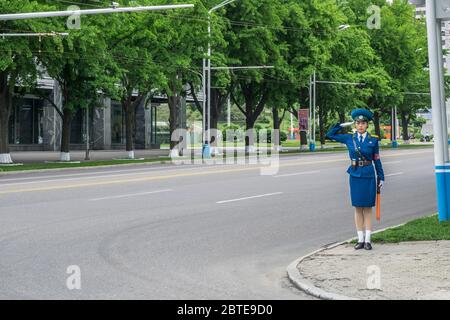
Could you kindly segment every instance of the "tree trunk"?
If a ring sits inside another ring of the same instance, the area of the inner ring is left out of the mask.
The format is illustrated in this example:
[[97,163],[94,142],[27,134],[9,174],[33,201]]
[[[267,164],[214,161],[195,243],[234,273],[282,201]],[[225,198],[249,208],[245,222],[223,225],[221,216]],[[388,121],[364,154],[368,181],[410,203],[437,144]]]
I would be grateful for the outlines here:
[[324,111],[324,107],[319,107],[319,137],[321,144],[321,148],[323,148],[325,144],[325,130],[324,125],[326,121],[326,115]]
[[130,159],[134,159],[134,123],[135,125],[134,117],[135,115],[134,106],[130,99],[129,99],[125,102],[124,106],[125,116],[125,123],[126,129],[125,127],[126,137],[126,150],[128,154],[128,158]]
[[345,119],[345,113],[343,112],[339,112],[338,114],[340,123],[344,123],[346,122]]
[[3,72],[0,76],[0,164],[7,164],[12,163],[9,148],[9,120],[12,101],[9,90],[8,82],[8,78],[7,74]]
[[211,92],[211,114],[210,118],[211,124],[211,129],[217,129],[219,114],[220,116],[221,106],[220,107],[221,100],[220,93],[218,89],[212,89]]
[[401,111],[400,114],[401,114],[402,132],[403,140],[405,144],[409,144],[408,124],[409,123],[406,112],[405,111]]
[[[260,96],[256,94],[251,85],[245,86],[241,85],[243,96],[244,94],[245,104],[246,130],[247,130],[245,141],[245,147],[246,153],[251,153],[255,152],[254,144],[255,140],[253,129],[257,119],[261,113],[264,109],[265,103],[267,100],[267,94],[263,91]],[[259,102],[254,98],[259,96]]]
[[[345,113],[343,112],[338,112],[339,122],[341,123],[345,123],[346,121]],[[340,133],[347,133],[349,129],[345,128],[341,128]]]
[[4,104],[0,105],[0,163],[4,164],[7,163],[12,163],[12,160],[10,155],[9,146],[9,112],[9,108],[5,106],[3,105]]
[[271,141],[273,143],[275,151],[279,151],[281,148],[281,144],[279,132],[281,123],[279,115],[279,111],[277,107],[272,107],[273,123],[273,129],[274,129],[272,134]]
[[177,145],[181,148],[181,137],[178,138],[178,140],[173,141],[172,138],[173,133],[178,129],[179,118],[180,98],[179,94],[174,86],[172,86],[172,94],[168,97],[169,113],[169,117],[170,141],[170,156],[176,157],[183,153],[181,149],[175,150],[175,148]]
[[61,147],[60,152],[61,150],[60,159],[62,161],[70,161],[70,139],[72,115],[72,111],[69,109],[65,109],[63,113],[63,117],[61,143]]
[[374,120],[375,134],[379,137],[380,141],[383,137],[381,137],[380,124],[380,116],[378,111],[376,111],[372,114],[374,115]]
[[216,155],[219,153],[218,146],[218,139],[212,130],[217,130],[218,126],[218,120],[222,106],[221,105],[222,102],[221,95],[218,89],[212,89],[211,92],[211,108],[210,123],[211,129],[210,127],[211,137],[210,145],[211,147],[211,155]]
[[274,107],[272,107],[273,123],[273,129],[275,130],[279,130],[280,128],[280,121],[279,112],[278,108]]
[[245,145],[245,152],[246,154],[255,152],[254,147],[255,140],[254,127],[255,122],[252,117],[247,117],[246,120],[246,126]]

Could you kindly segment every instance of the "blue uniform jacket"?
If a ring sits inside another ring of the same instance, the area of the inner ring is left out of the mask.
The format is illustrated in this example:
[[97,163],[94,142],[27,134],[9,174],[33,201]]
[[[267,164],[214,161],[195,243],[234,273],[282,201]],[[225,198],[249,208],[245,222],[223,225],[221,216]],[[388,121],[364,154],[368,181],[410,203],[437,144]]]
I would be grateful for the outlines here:
[[340,124],[336,124],[327,132],[326,136],[330,139],[343,143],[347,146],[349,153],[350,159],[355,160],[362,160],[356,151],[354,146],[353,139],[354,139],[357,147],[365,158],[364,160],[373,161],[375,165],[375,170],[374,170],[373,166],[357,166],[354,170],[350,164],[347,173],[353,176],[363,178],[375,178],[375,171],[380,180],[384,180],[384,174],[379,153],[379,146],[378,139],[367,134],[365,140],[360,144],[356,133],[354,134],[336,134],[341,128]]

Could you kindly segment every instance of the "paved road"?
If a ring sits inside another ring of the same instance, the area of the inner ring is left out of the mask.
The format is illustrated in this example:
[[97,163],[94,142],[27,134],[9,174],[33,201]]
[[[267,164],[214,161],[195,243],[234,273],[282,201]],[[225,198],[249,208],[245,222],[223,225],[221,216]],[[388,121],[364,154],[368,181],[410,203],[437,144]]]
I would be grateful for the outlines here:
[[[291,287],[286,277],[286,266],[295,259],[325,244],[346,239],[354,235],[353,214],[348,193],[347,157],[344,153],[282,156],[278,175],[262,175],[256,165],[198,166],[153,165],[121,168],[99,168],[88,170],[0,175],[0,298],[63,299],[95,298],[170,299],[299,299],[310,298]],[[382,222],[374,224],[376,228],[394,225],[436,210],[432,149],[382,151],[386,180],[382,201]],[[81,269],[81,290],[70,290],[66,287],[67,267],[75,264]]]

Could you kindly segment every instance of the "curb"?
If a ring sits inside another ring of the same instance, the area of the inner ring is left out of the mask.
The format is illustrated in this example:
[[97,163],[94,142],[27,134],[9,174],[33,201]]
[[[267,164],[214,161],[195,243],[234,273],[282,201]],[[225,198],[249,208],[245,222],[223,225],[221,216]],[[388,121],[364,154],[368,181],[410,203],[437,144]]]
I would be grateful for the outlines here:
[[[325,300],[361,300],[356,298],[355,298],[326,291],[317,287],[310,281],[303,276],[300,271],[297,267],[301,262],[310,257],[316,254],[326,250],[331,249],[336,247],[350,242],[357,238],[354,237],[347,240],[329,245],[325,245],[319,249],[297,259],[288,265],[287,270],[287,274],[288,278],[297,288],[314,297]],[[378,233],[386,230],[396,228],[405,225],[407,222],[396,225],[388,227],[372,232],[372,234]],[[429,216],[436,215],[433,214]]]
[[330,249],[343,244],[347,241],[343,241],[332,245],[323,247],[296,260],[291,263],[287,268],[287,274],[289,279],[297,288],[314,297],[325,300],[359,300],[354,298],[353,298],[342,295],[331,293],[317,287],[310,281],[308,280],[302,275],[297,267],[302,261],[311,256],[325,250]]
[[[16,174],[37,173],[57,172],[61,171],[82,170],[91,170],[95,169],[121,167],[142,166],[158,164],[171,164],[170,158],[165,160],[161,160],[144,162],[116,164],[108,165],[86,166],[65,167],[61,168],[45,169],[18,170],[10,171],[2,171],[0,167],[0,177],[6,175]],[[287,157],[301,154],[301,152],[291,152],[289,153],[279,153],[279,155],[283,157]],[[327,154],[334,153],[336,152],[321,152],[321,154]],[[316,154],[311,153],[312,156]],[[127,158],[122,160],[128,160]],[[191,160],[187,158],[186,160]]]
[[142,162],[138,163],[129,163],[109,165],[88,166],[70,167],[61,168],[47,169],[34,169],[28,170],[6,171],[0,171],[0,177],[6,175],[16,174],[37,173],[44,172],[42,173],[51,172],[56,172],[70,170],[68,171],[75,170],[91,170],[95,169],[119,167],[142,166],[158,164],[166,164],[171,160],[163,160],[161,161]]

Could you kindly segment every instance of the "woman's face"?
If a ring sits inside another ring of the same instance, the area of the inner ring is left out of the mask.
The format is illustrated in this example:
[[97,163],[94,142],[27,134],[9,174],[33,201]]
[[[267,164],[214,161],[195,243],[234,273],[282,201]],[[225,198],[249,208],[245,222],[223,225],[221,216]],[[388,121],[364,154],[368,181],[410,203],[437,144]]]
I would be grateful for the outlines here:
[[356,121],[355,126],[358,133],[363,134],[366,132],[368,125],[367,121]]

